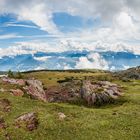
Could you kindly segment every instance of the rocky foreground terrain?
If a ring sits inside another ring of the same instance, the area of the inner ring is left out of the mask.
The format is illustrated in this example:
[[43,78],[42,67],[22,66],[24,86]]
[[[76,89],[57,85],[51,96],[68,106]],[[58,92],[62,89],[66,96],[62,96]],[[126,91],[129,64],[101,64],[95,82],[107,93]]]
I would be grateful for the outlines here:
[[1,92],[9,92],[9,94],[11,94],[15,96],[28,96],[32,99],[35,99],[40,100],[46,102],[65,102],[74,101],[82,99],[86,101],[88,105],[94,105],[98,104],[100,105],[104,103],[108,103],[116,99],[122,95],[121,91],[121,87],[116,84],[112,83],[108,81],[103,81],[93,82],[89,80],[85,80],[81,81],[77,80],[73,80],[66,82],[65,82],[59,86],[49,88],[45,89],[41,81],[33,79],[17,79],[6,77],[2,77],[4,78],[1,78],[3,84],[9,84],[19,86],[17,89],[0,89]]
[[[138,77],[131,77],[125,76],[130,70],[121,73],[121,77],[117,76],[118,73],[113,73],[101,71],[88,71],[65,71],[61,72],[57,71],[47,71],[22,73],[22,77],[18,78],[16,77],[1,76],[0,81],[0,139],[8,140],[25,139],[36,139],[34,140],[43,139],[41,140],[52,139],[96,139],[110,139],[112,136],[112,139],[124,138],[131,139],[137,139],[139,136],[139,131],[138,127],[140,123],[138,118],[140,110],[139,111],[140,92],[139,94],[140,86],[140,81]],[[112,131],[111,134],[106,134],[106,131]],[[139,75],[139,70],[137,67],[136,71]],[[137,117],[136,119],[132,119],[133,117]],[[101,135],[98,133],[104,133]],[[124,129],[122,134],[122,129]],[[130,72],[134,71],[134,69]]]

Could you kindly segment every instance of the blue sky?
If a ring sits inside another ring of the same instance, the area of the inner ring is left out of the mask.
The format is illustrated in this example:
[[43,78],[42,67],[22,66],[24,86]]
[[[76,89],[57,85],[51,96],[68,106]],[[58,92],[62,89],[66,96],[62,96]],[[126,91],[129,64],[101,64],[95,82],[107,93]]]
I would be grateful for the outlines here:
[[[126,52],[131,53],[136,55],[140,55],[140,12],[139,8],[140,4],[140,1],[134,0],[120,0],[116,1],[112,0],[105,1],[107,0],[77,0],[79,1],[71,0],[62,1],[50,0],[21,0],[23,1],[15,0],[1,0],[0,3],[0,58],[3,58],[5,56],[13,56],[25,54],[33,54],[37,52],[63,52],[72,51],[73,53],[79,51],[86,51],[95,53],[112,51],[113,52]],[[89,58],[85,59],[79,58],[79,61],[83,61],[83,64],[90,60]],[[87,62],[90,65],[94,67],[90,62]],[[85,63],[85,68],[87,66]],[[67,61],[67,65],[69,65]]]
[[[33,35],[44,35],[48,34],[47,31],[40,30],[40,27],[33,23],[34,22],[28,21],[17,21],[16,16],[17,15],[11,14],[3,14],[5,15],[1,15],[0,18],[1,34],[16,33],[20,35],[30,36]],[[74,16],[67,13],[53,13],[53,21],[59,29],[60,31],[65,33],[66,32],[72,32],[76,30],[79,30],[85,28],[96,27],[100,25],[100,20],[98,19],[93,19],[95,20],[89,19],[85,20],[85,19],[79,16]],[[21,26],[24,25],[26,26]]]
[[[55,35],[54,37],[48,36],[51,34],[46,31],[43,30],[38,26],[31,21],[27,21],[21,20],[23,21],[18,21],[16,15],[12,14],[3,14],[5,15],[0,15],[0,35],[2,36],[11,35],[11,36],[0,39],[0,47],[9,47],[9,46],[14,44],[15,42],[28,41],[36,40],[37,39],[41,41],[41,40],[45,40],[49,41],[51,38],[55,38]],[[65,33],[70,33],[81,30],[84,28],[89,28],[93,26],[96,28],[96,27],[100,25],[100,21],[97,19],[93,20],[89,19],[85,20],[85,19],[79,16],[74,16],[67,13],[61,12],[63,13],[53,13],[53,19],[52,19],[55,24],[60,31],[60,32]]]

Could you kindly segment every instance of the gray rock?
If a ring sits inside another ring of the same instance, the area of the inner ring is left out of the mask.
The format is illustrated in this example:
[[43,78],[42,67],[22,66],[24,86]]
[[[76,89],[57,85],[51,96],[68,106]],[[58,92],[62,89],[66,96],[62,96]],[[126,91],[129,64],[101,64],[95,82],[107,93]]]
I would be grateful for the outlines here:
[[120,89],[118,85],[107,81],[100,81],[96,83],[93,83],[93,84],[89,81],[84,81],[82,86],[81,89],[81,95],[84,100],[89,104],[87,105],[100,105],[104,103],[109,103],[114,100],[118,99],[122,94],[120,91]]
[[10,91],[12,95],[17,96],[23,96],[24,94],[24,92],[20,89],[14,89],[16,90],[12,89]]
[[46,102],[47,101],[46,96],[46,94],[43,88],[42,82],[38,80],[27,80],[26,83],[27,81],[27,86],[25,87],[24,88],[28,95],[29,94],[32,98],[36,99],[41,100]]
[[60,120],[64,120],[66,117],[66,115],[64,113],[60,112],[59,111],[58,116]]

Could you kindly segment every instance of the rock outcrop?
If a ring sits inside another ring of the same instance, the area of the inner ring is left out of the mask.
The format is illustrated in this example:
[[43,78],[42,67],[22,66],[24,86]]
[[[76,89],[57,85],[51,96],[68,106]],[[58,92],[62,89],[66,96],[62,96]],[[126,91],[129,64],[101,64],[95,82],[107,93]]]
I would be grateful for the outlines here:
[[114,72],[114,76],[122,80],[125,80],[126,82],[126,78],[128,82],[129,79],[134,79],[139,80],[140,78],[140,66],[137,66],[137,67],[126,69],[128,70],[117,71],[119,72]]
[[60,86],[56,86],[48,87],[48,88],[44,90],[42,82],[38,80],[32,79],[29,80],[17,79],[3,78],[3,81],[11,84],[15,84],[20,85],[20,89],[11,89],[10,92],[12,95],[17,96],[24,96],[22,95],[27,94],[33,99],[35,99],[40,100],[46,102],[71,102],[76,101],[80,99],[81,101],[81,96],[89,105],[93,105],[97,104],[100,105],[100,104],[112,102],[114,100],[118,99],[118,97],[122,95],[120,88],[117,84],[114,84],[110,82],[106,81],[100,81],[92,83],[90,80],[87,80],[83,81],[82,88],[81,85],[82,81],[80,80],[73,80],[66,82],[61,83]]
[[27,85],[28,86],[24,87],[24,89],[27,93],[27,94],[31,96],[31,98],[32,98],[44,101],[46,102],[47,101],[46,96],[46,94],[43,88],[42,82],[38,80],[26,80]]
[[91,81],[84,81],[81,89],[81,96],[88,104],[89,105],[100,105],[106,103],[112,102],[114,100],[118,99],[118,97],[122,95],[121,90],[120,92],[120,87],[116,84],[110,83],[112,82],[105,81],[101,81],[94,83],[89,82]]
[[[30,79],[31,80],[17,79],[12,78],[4,77],[2,78],[2,82],[11,84],[18,85],[22,88],[18,89],[11,89],[7,90],[8,93],[9,91],[12,95],[17,96],[23,96],[25,92],[26,93],[31,97],[31,98],[41,100],[46,102],[47,101],[46,96],[45,90],[43,88],[42,82],[38,80]],[[5,89],[1,89],[1,93],[2,91],[4,92],[6,91]]]
[[69,97],[68,91],[65,89],[60,88],[62,87],[53,87],[55,86],[47,88],[46,92],[45,90],[46,94],[46,97],[48,102],[64,102],[68,101]]
[[25,80],[21,79],[17,79],[5,77],[3,77],[2,80],[3,82],[13,84],[20,85],[21,86],[25,86],[26,83]]
[[77,100],[79,97],[80,99],[79,89],[78,91],[74,90],[76,89],[76,84],[75,86],[70,82],[71,83],[66,83],[68,84],[64,86],[54,87],[55,86],[47,88],[45,92],[46,92],[46,97],[48,102],[71,102]]

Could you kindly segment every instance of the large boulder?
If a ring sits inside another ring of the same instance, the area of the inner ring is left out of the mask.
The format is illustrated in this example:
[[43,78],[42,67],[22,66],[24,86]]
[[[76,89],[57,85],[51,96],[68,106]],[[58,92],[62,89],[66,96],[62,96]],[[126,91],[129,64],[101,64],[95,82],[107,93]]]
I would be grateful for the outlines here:
[[37,129],[39,122],[38,121],[38,117],[36,113],[34,112],[29,112],[31,113],[27,113],[22,115],[15,119],[15,126],[18,128],[22,127],[23,128],[29,131],[31,131]]
[[89,105],[100,105],[105,103],[109,103],[117,99],[122,95],[121,90],[120,92],[120,87],[116,84],[106,81],[100,81],[95,83],[91,83],[91,81],[84,81],[82,86],[81,89],[81,96],[88,104]]
[[[43,88],[42,82],[38,80],[33,79],[27,80],[21,79],[17,79],[5,77],[3,77],[2,80],[5,83],[13,84],[21,86],[21,89],[10,89],[9,91],[12,95],[17,96],[23,96],[24,94],[24,92],[28,94],[31,98],[40,100],[45,101],[47,101],[46,96],[46,94]],[[0,91],[3,91],[2,88]]]
[[36,99],[41,100],[46,102],[47,101],[46,96],[46,94],[43,88],[42,82],[38,80],[28,80],[26,81],[27,85],[28,86],[24,87],[24,88],[28,95],[29,94],[32,98]]

